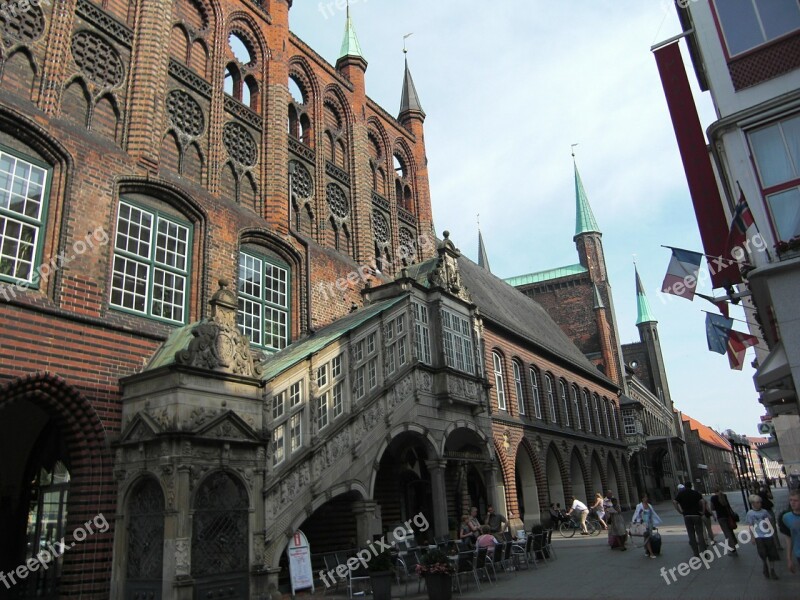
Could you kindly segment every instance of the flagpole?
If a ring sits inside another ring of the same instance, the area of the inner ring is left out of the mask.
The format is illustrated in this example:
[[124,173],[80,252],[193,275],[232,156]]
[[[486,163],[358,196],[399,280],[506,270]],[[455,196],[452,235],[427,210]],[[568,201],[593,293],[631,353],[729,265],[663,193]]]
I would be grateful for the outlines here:
[[695,253],[707,258],[715,260],[718,259],[730,263],[726,266],[730,266],[734,264],[738,264],[746,266],[755,266],[745,261],[738,261],[730,258],[726,258],[720,255],[716,256],[703,253],[665,245],[659,245],[662,247],[673,250],[682,250]]

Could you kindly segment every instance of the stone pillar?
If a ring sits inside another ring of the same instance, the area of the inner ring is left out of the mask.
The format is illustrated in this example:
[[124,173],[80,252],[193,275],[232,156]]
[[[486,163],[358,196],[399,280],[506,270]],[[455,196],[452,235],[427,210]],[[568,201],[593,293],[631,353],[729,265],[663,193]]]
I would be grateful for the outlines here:
[[[189,513],[191,509],[191,467],[187,465],[180,465],[177,470],[177,478],[176,509],[171,526],[169,515],[166,521],[165,534],[165,541],[172,541],[174,549],[174,560],[171,560],[172,577],[167,581],[167,557],[165,554],[164,585],[163,590],[167,592],[167,583],[169,583],[169,594],[177,600],[191,600],[194,592],[191,574],[191,547],[192,527]],[[191,454],[191,446],[182,449],[186,454]]]
[[362,546],[368,544],[373,540],[373,535],[383,535],[380,507],[375,501],[363,500],[352,503],[352,510],[356,520],[357,533],[356,534],[357,545]]
[[434,528],[433,537],[445,536],[449,536],[447,505],[445,478],[445,469],[447,464],[447,460],[433,460],[425,462],[431,477],[432,496]]
[[[499,510],[499,500],[502,499],[504,505],[505,501],[504,487],[502,483],[498,484],[498,478],[497,467],[493,465],[485,467],[484,476],[487,492],[487,504],[491,504],[495,506],[496,510]],[[502,509],[505,510],[505,505]]]

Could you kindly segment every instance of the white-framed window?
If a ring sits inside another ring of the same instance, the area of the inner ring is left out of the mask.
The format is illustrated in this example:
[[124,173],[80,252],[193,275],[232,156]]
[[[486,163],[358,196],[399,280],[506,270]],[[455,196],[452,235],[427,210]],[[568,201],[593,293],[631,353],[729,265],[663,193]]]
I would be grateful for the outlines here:
[[587,431],[592,434],[593,430],[593,421],[589,401],[589,394],[588,390],[584,389],[582,393],[583,395],[583,405],[586,418],[587,427]]
[[273,420],[280,419],[285,414],[286,395],[285,391],[279,393],[274,395],[272,401],[272,416]]
[[800,7],[796,0],[715,0],[714,4],[724,37],[729,56],[734,56],[755,48],[800,28]]
[[119,202],[114,248],[110,306],[143,315],[178,323],[185,323],[188,301],[188,283],[192,229],[189,225],[155,209],[142,207],[123,200]]
[[270,350],[281,350],[288,344],[290,332],[290,272],[288,266],[260,255],[242,251],[239,255],[239,276],[238,289],[239,295],[238,324],[243,334],[250,336],[252,344]]
[[573,384],[572,387],[572,398],[573,406],[575,417],[575,423],[576,429],[582,429],[581,411],[580,402],[580,394],[579,390],[577,386]]
[[554,396],[553,381],[550,374],[546,374],[544,378],[545,384],[545,390],[547,397],[547,402],[550,412],[551,423],[557,423],[558,421],[557,409]]
[[272,462],[273,466],[276,466],[283,462],[285,455],[285,438],[286,424],[284,423],[274,428],[273,433],[273,438],[272,442],[273,446],[273,458]]
[[418,360],[423,363],[427,364],[431,364],[431,354],[428,307],[417,302],[412,302],[415,324],[415,353]]
[[369,390],[373,390],[377,385],[378,358],[373,358],[368,361],[367,366],[368,377],[367,381]]
[[564,417],[564,425],[568,427],[570,426],[569,403],[567,396],[567,386],[564,380],[559,380],[559,390]]
[[289,403],[291,409],[297,406],[302,403],[303,395],[303,387],[302,381],[298,381],[290,386],[289,391]]
[[386,327],[387,363],[387,374],[390,375],[408,363],[407,344],[407,331],[405,322],[406,318],[405,313],[391,319],[388,323]]
[[328,417],[329,403],[329,392],[325,391],[319,395],[316,402],[317,430],[320,431],[328,425],[329,421]]
[[289,421],[290,439],[290,444],[291,452],[294,453],[302,447],[302,413],[298,412],[291,417]]
[[365,388],[365,376],[366,366],[355,368],[353,379],[353,395],[356,400],[359,400],[364,397],[366,389]]
[[[371,332],[365,337],[355,342],[353,356],[353,363],[354,367],[353,371],[352,392],[354,400],[359,400],[363,398],[367,392],[372,390],[377,386],[378,364],[378,357],[376,356],[377,344],[377,333]],[[392,324],[392,333],[396,333],[396,324]]]
[[317,387],[321,389],[328,385],[328,363],[326,363],[317,368]]
[[377,333],[373,332],[367,335],[366,342],[366,349],[367,355],[371,355],[375,352],[376,348],[376,334]]
[[603,398],[603,413],[605,429],[604,429],[606,437],[611,437],[611,430],[609,420],[609,402],[607,398]]
[[636,435],[636,422],[634,414],[632,410],[623,410],[623,421],[624,431],[626,436],[631,436]]
[[763,127],[750,131],[748,136],[753,155],[758,171],[762,189],[777,237],[781,241],[787,242],[800,234],[800,113]]
[[343,414],[344,406],[343,396],[344,392],[344,382],[339,380],[333,387],[332,397],[333,411],[333,418],[335,419]]
[[0,279],[11,281],[22,281],[30,283],[32,288],[38,284],[38,277],[35,270],[41,261],[42,231],[46,220],[50,183],[50,169],[24,158],[11,150],[0,146]]
[[596,392],[593,396],[593,400],[594,414],[596,421],[596,430],[599,435],[603,435],[603,431],[601,422],[600,411],[600,401],[599,397]]
[[516,360],[512,362],[513,373],[515,384],[515,390],[517,398],[518,408],[518,413],[521,415],[525,415],[525,405],[523,389],[520,366]]
[[318,394],[316,401],[316,408],[317,432],[323,429],[333,420],[344,414],[344,353],[339,353],[317,368],[316,375]]
[[619,440],[619,432],[617,420],[618,420],[618,412],[615,403],[611,402],[611,421],[612,419],[614,438]]
[[472,335],[469,319],[464,318],[449,310],[443,308],[441,312],[442,317],[443,339],[446,365],[469,374],[474,374]]
[[534,410],[534,416],[539,419],[542,419],[541,398],[540,399],[539,379],[535,367],[531,367],[529,370],[532,388],[532,395]]
[[498,409],[502,410],[506,410],[505,390],[504,386],[503,365],[502,360],[498,353],[493,352],[493,360],[495,384],[498,405]]

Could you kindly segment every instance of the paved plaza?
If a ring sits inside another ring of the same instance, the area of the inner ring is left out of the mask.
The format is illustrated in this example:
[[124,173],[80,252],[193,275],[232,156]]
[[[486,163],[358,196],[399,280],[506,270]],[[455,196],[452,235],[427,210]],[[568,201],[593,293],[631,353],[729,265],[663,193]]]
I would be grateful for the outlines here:
[[[665,523],[659,528],[663,542],[661,557],[655,560],[646,558],[642,549],[631,546],[630,541],[626,553],[609,549],[604,531],[597,537],[576,536],[571,539],[564,539],[556,533],[553,539],[557,558],[546,563],[539,562],[539,567],[512,573],[500,573],[496,584],[482,583],[479,591],[471,578],[463,577],[463,596],[453,593],[453,598],[479,598],[496,600],[517,599],[633,599],[637,600],[666,599],[705,599],[713,597],[728,600],[794,600],[800,597],[800,574],[789,574],[781,551],[781,560],[776,567],[780,580],[766,580],[762,574],[762,564],[752,543],[739,548],[737,556],[722,556],[713,560],[707,569],[702,567],[682,577],[675,571],[677,581],[666,582],[661,570],[676,567],[693,557],[682,518],[669,503],[661,503],[655,507]],[[785,488],[774,491],[776,509],[783,510],[788,504],[788,494]],[[728,497],[741,516],[745,515],[741,493],[729,492]],[[426,593],[416,594],[416,582],[411,582],[407,598],[417,600],[428,597]],[[393,589],[393,598],[404,598],[402,585]],[[716,542],[721,542],[723,538],[719,526],[715,523]],[[340,594],[325,594],[328,599],[347,598]],[[641,543],[641,538],[632,538],[635,543]],[[323,597],[319,588],[315,597]],[[720,555],[725,550],[720,543]]]

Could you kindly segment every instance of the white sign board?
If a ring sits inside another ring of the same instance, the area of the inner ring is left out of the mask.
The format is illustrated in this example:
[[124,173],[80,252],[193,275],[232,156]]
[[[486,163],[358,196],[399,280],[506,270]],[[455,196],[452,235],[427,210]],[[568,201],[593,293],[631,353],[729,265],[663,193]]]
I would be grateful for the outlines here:
[[313,575],[310,556],[310,548],[306,536],[299,529],[292,537],[287,548],[292,591],[294,597],[297,590],[310,588],[314,593],[314,588]]

